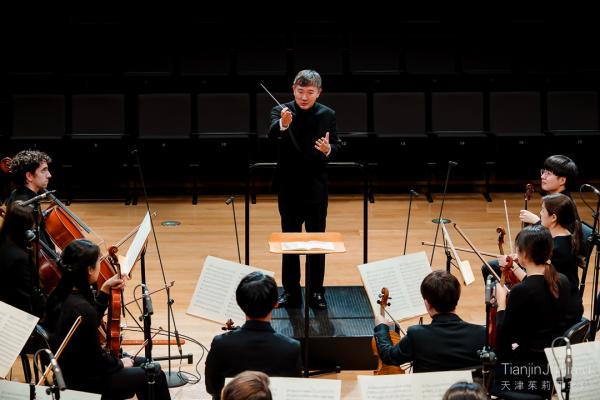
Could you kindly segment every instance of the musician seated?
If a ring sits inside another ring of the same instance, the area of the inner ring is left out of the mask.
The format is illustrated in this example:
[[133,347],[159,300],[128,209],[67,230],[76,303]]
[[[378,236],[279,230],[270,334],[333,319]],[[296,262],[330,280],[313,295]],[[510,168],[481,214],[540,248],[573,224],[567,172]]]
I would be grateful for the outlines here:
[[444,394],[442,400],[486,400],[489,398],[487,392],[480,384],[473,382],[460,381],[452,385]]
[[31,232],[34,222],[31,208],[13,204],[8,207],[3,224],[0,230],[0,273],[3,278],[0,281],[0,300],[17,308],[41,318],[44,312],[46,301],[39,288],[33,262],[32,256],[28,250],[30,244],[25,232]]
[[374,333],[380,358],[386,365],[397,365],[412,362],[414,372],[429,372],[461,369],[478,366],[481,362],[477,351],[483,349],[485,342],[485,328],[479,325],[471,324],[464,321],[454,312],[459,299],[461,290],[459,281],[451,274],[443,270],[435,270],[425,277],[420,288],[427,311],[432,318],[431,325],[415,325],[408,328],[406,335],[395,346],[391,342],[388,332],[390,323],[378,314],[375,318],[375,325]]
[[160,370],[153,385],[149,385],[146,371],[140,367],[134,367],[132,358],[117,358],[102,348],[99,341],[98,327],[109,302],[111,288],[121,289],[126,283],[116,274],[105,281],[95,297],[89,285],[96,283],[100,272],[99,247],[87,239],[79,239],[71,242],[62,252],[59,264],[62,274],[59,284],[49,297],[44,325],[49,332],[52,349],[55,353],[79,316],[83,319],[66,345],[58,361],[63,372],[65,383],[69,389],[102,394],[103,398],[130,398],[136,395],[139,400],[149,399],[148,388],[154,388],[154,398],[161,400],[170,399],[169,393],[164,373]]
[[274,279],[259,272],[253,272],[242,279],[236,290],[236,301],[246,315],[246,322],[242,327],[227,333],[216,336],[213,340],[206,360],[205,379],[207,392],[213,395],[213,399],[219,399],[226,377],[230,377],[247,370],[261,371],[271,376],[300,377],[302,368],[300,343],[296,340],[275,332],[270,323],[273,310],[278,300],[277,286]]
[[[520,262],[527,270],[527,276],[520,284],[513,287],[508,298],[506,289],[500,285],[496,285],[497,315],[497,352],[499,360],[496,370],[496,384],[499,390],[515,390],[515,386],[520,384],[520,390],[547,394],[551,388],[551,378],[547,369],[547,360],[543,350],[551,345],[554,338],[562,336],[565,330],[581,319],[583,308],[580,296],[572,291],[568,278],[557,271],[549,261],[552,253],[553,239],[548,229],[541,225],[533,225],[524,228],[517,236],[515,242]],[[521,383],[535,380],[534,387]]]
[[221,400],[245,400],[249,399],[256,400],[272,400],[272,395],[269,386],[269,377],[264,373],[256,371],[245,371],[235,376],[223,389]]

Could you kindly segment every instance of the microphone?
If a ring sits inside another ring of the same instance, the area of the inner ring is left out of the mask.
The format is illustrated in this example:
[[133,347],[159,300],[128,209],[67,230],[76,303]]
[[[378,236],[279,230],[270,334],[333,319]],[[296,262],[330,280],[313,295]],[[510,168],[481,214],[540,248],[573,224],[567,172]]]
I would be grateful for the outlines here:
[[29,243],[35,240],[36,236],[33,230],[27,230],[25,233],[25,239],[27,243]]
[[565,382],[569,382],[571,380],[572,376],[572,351],[570,341],[567,337],[562,338],[564,339],[566,343],[566,347],[565,366],[566,370],[564,380]]
[[491,304],[492,292],[493,281],[493,277],[492,275],[488,275],[485,286],[485,304],[487,305]]
[[64,391],[66,388],[65,382],[63,377],[62,372],[57,362],[53,353],[48,349],[40,349],[47,353],[49,358],[51,368],[53,372],[54,377],[55,385],[59,390]]
[[586,187],[592,190],[594,194],[595,194],[600,197],[600,190],[599,190],[593,186],[588,184],[583,184],[582,187]]
[[21,206],[27,206],[42,199],[43,199],[50,194],[51,194],[57,191],[55,190],[51,190],[53,191],[45,191],[45,192],[30,199],[26,201],[16,201],[15,203]]
[[411,189],[409,192],[410,196],[409,197],[409,203],[408,214],[406,230],[405,234],[405,238],[403,254],[404,255],[406,254],[406,250],[407,244],[408,235],[410,220],[412,204],[412,197],[418,197],[419,195],[417,192]]
[[234,224],[236,242],[238,257],[238,261],[240,265],[241,263],[241,257],[239,240],[238,233],[236,216],[235,207],[235,196],[231,196],[224,202],[228,205],[232,204],[232,209]]
[[149,294],[147,286],[145,284],[141,284],[142,288],[143,298],[146,305],[146,311],[147,315],[153,315],[153,308],[151,296]]

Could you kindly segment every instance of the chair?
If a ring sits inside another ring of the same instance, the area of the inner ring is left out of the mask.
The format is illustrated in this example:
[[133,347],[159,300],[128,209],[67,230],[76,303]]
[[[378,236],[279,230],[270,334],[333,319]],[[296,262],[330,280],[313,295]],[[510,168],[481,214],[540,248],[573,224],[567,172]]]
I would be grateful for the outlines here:
[[569,340],[571,345],[574,344],[581,343],[587,341],[589,334],[589,329],[591,324],[589,320],[584,317],[583,316],[581,320],[566,330],[563,336],[567,337]]

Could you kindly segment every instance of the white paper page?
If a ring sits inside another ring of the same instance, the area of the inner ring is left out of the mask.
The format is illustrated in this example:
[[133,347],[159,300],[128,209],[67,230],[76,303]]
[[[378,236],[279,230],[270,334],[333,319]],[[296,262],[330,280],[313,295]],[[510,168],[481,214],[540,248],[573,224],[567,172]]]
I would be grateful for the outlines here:
[[357,266],[375,315],[379,313],[378,297],[383,287],[389,288],[390,298],[390,305],[386,310],[398,321],[427,314],[426,309],[420,291],[420,286],[423,279],[432,271],[426,255],[424,251],[361,265]]
[[472,269],[469,262],[466,260],[461,260],[459,255],[455,248],[451,238],[444,224],[442,224],[442,229],[444,236],[450,247],[459,269],[464,283],[467,286],[475,281]]
[[[283,377],[270,377],[270,388],[273,400],[340,400],[341,396],[341,380],[323,379],[289,378]],[[226,378],[225,385],[229,383],[234,378]]]
[[151,225],[150,214],[151,213],[147,212],[131,244],[126,254],[125,261],[124,265],[121,265],[121,274],[128,274],[133,267],[138,256],[139,256],[151,230]]
[[37,323],[40,318],[27,313],[4,302],[0,302],[0,377],[6,377],[19,354],[25,345]]
[[[20,400],[29,399],[29,393],[30,389],[28,384],[10,381],[0,381],[0,399],[5,400]],[[63,400],[100,400],[102,395],[83,392],[70,390],[60,391],[60,398]],[[46,394],[47,387],[43,386],[36,386],[36,399],[53,399],[52,394]]]
[[281,245],[282,250],[286,251],[303,250],[312,250],[316,249],[331,250],[335,250],[334,244],[332,242],[314,241],[301,241],[299,242],[282,242]]
[[208,255],[205,261],[187,312],[189,314],[221,323],[225,323],[228,319],[232,319],[236,325],[241,325],[245,320],[245,313],[238,307],[235,297],[235,292],[240,281],[248,274],[255,271],[259,271],[269,276],[274,276],[274,272],[240,264]]
[[[570,398],[574,399],[589,400],[595,400],[599,399],[600,387],[600,342],[587,342],[584,343],[572,345],[572,376],[570,390]],[[559,370],[559,365],[563,378],[565,374],[565,347],[556,347],[554,350],[558,362],[558,366],[550,348],[545,349],[546,356],[548,360],[554,384],[558,392],[560,393],[561,387],[557,380],[560,375]]]
[[423,400],[437,400],[441,399],[448,388],[453,384],[460,381],[472,382],[472,376],[471,371],[451,371],[424,373],[373,376],[361,375],[357,376],[362,400],[393,400],[400,399]]

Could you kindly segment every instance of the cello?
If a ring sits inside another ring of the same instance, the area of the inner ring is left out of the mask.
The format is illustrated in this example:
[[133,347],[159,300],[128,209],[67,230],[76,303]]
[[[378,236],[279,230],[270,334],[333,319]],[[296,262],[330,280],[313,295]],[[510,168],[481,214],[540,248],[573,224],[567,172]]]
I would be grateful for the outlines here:
[[[380,358],[375,338],[372,338],[372,347],[374,356],[377,362],[377,369],[373,371],[374,375],[404,374],[405,372],[400,366],[384,364]],[[389,290],[384,287],[379,295],[377,302],[380,306],[380,316],[385,317],[385,308],[390,305],[389,300]],[[388,332],[392,345],[396,345],[400,340],[400,335],[394,330]]]

